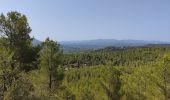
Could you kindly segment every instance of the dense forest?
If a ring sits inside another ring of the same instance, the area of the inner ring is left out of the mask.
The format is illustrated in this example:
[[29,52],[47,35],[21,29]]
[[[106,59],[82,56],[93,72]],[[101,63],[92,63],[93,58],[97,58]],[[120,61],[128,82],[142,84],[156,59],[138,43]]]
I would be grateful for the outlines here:
[[32,42],[33,38],[31,38],[30,33],[32,31],[27,20],[26,16],[20,13],[15,11],[11,11],[6,14],[1,14],[0,17],[0,86],[0,100],[170,100],[170,45],[150,45],[135,47],[110,47],[82,52],[68,53],[64,53],[59,43],[48,38],[43,42],[39,45],[33,45]]

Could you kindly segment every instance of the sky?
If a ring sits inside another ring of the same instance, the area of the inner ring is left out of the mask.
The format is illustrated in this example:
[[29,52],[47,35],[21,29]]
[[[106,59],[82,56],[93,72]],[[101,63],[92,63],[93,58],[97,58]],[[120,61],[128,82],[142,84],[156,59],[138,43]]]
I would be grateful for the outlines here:
[[120,39],[118,40],[124,39],[147,40],[170,41],[170,0],[0,0],[0,12],[5,14],[10,11],[17,11],[27,16],[29,25],[32,29],[31,35],[40,40],[44,40],[47,36],[54,40],[59,41],[81,40],[104,39]]

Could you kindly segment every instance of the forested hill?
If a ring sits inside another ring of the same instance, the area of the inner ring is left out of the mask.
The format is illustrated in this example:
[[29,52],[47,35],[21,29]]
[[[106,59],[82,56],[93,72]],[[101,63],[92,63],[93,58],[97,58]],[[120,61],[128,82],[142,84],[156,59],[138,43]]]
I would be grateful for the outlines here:
[[76,97],[77,100],[82,100],[88,98],[87,100],[92,100],[90,99],[99,100],[148,100],[166,100],[163,98],[169,98],[170,94],[166,95],[166,92],[170,93],[170,88],[165,86],[164,84],[169,84],[166,86],[170,86],[170,81],[163,78],[169,79],[170,71],[170,45],[147,45],[149,46],[137,47],[129,47],[121,48],[109,47],[102,49],[92,51],[83,53],[69,54],[65,54],[64,57],[63,67],[67,68],[66,69],[65,76],[63,83],[63,85],[67,85],[69,90],[71,94],[69,94],[72,98]]
[[[125,41],[122,43],[126,43],[126,47],[120,42],[115,42],[120,46],[113,46],[102,48],[104,46],[115,45],[111,41],[107,42],[107,40],[87,41],[83,43],[77,43],[80,45],[80,49],[90,49],[90,51],[83,52],[70,53],[64,53],[61,49],[60,44],[55,41],[48,38],[43,42],[36,40],[32,40],[29,34],[31,33],[31,28],[28,23],[26,16],[22,14],[15,11],[11,11],[6,14],[0,14],[0,35],[1,33],[0,42],[0,100],[170,100],[170,47],[168,44],[160,45],[156,45],[153,43],[145,43],[149,45],[142,46],[139,44],[146,44],[140,41],[131,43],[132,42]],[[73,48],[77,48],[70,44],[69,47]],[[84,46],[88,44],[93,47]],[[95,50],[92,49],[94,46]]]
[[104,65],[110,62],[115,66],[135,66],[142,65],[148,63],[152,63],[150,62],[155,61],[160,58],[165,54],[170,51],[170,47],[168,44],[167,46],[161,45],[156,45],[154,46],[150,46],[132,47],[126,47],[122,48],[118,47],[109,47],[101,49],[91,51],[82,53],[70,54],[66,54],[64,55],[65,59],[64,59],[65,61],[63,62],[64,66],[70,66],[77,67],[86,65],[89,66],[104,64]]

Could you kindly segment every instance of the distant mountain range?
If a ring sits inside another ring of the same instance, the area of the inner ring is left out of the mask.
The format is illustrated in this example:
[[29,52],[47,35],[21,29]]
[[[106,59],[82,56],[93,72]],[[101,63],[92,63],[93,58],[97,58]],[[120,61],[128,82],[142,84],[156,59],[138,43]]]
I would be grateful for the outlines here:
[[[121,47],[136,46],[142,46],[154,44],[170,44],[170,42],[153,41],[137,40],[124,40],[108,39],[97,39],[95,40],[90,40],[74,41],[63,41],[58,43],[60,43],[63,50],[67,52],[79,51],[88,50],[103,48],[111,46],[117,47]],[[36,39],[33,40],[33,45],[37,45],[41,43],[42,42]]]
[[170,44],[170,43],[166,42],[157,41],[153,41],[137,40],[123,40],[107,39],[97,39],[95,40],[91,40],[75,41],[66,41],[60,42],[61,45],[73,47],[78,48],[94,49],[102,48],[110,46],[120,47],[133,46],[142,46],[150,44]]

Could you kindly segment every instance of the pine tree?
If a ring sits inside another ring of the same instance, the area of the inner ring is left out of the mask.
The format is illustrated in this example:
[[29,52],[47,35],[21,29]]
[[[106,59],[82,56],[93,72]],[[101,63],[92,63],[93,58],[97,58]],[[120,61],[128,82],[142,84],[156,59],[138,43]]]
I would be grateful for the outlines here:
[[46,78],[48,80],[46,80],[48,85],[47,87],[49,91],[49,95],[52,95],[52,93],[54,89],[55,84],[57,81],[57,70],[60,64],[61,60],[62,51],[60,50],[59,45],[58,43],[53,41],[48,38],[45,40],[46,41],[42,43],[42,48],[40,52],[40,67],[41,71]]
[[[23,68],[32,62],[32,59],[30,57],[32,52],[31,45],[31,40],[32,40],[29,35],[30,31],[31,33],[31,28],[30,28],[28,23],[27,21],[27,17],[24,15],[15,11],[10,11],[12,12],[8,12],[7,15],[1,14],[0,17],[0,27],[1,43],[4,47],[9,49],[10,51],[14,52],[14,54],[12,58],[12,60],[18,62],[20,67],[20,69],[25,69]],[[12,65],[13,69],[14,69],[15,66]]]

